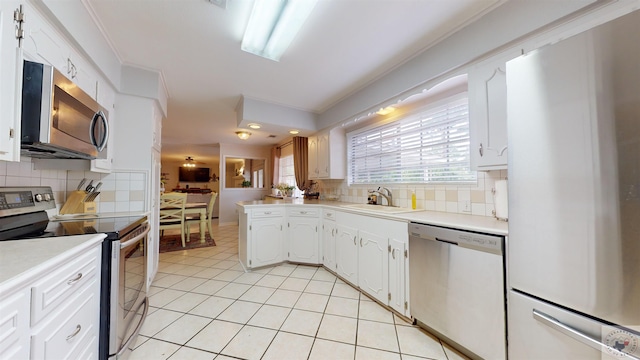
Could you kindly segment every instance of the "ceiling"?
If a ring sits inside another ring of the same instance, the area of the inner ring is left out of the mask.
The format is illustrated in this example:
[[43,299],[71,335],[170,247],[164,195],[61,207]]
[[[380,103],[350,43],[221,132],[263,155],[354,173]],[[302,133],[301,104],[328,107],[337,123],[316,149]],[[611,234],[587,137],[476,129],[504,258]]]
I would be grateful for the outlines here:
[[[276,144],[291,136],[281,129],[250,130],[252,135],[246,142],[237,138],[234,131],[239,130],[235,109],[242,95],[266,102],[319,114],[472,21],[497,4],[500,0],[320,0],[287,51],[278,63],[241,51],[240,45],[254,0],[227,0],[225,9],[205,0],[85,0],[96,16],[121,63],[161,71],[169,94],[168,113],[162,128],[163,160],[181,160],[190,155],[201,162],[216,159],[218,143],[261,145]],[[300,132],[301,136],[312,135],[310,130]]]

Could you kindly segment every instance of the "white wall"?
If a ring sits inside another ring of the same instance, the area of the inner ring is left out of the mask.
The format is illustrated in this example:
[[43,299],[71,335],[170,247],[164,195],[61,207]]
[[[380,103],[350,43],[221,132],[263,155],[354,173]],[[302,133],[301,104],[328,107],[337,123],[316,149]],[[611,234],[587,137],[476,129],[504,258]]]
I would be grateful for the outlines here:
[[[256,158],[262,158],[266,160],[266,170],[265,179],[271,179],[271,166],[270,152],[271,146],[254,146],[246,144],[220,144],[220,167],[219,171],[221,182],[220,181],[219,206],[219,225],[238,224],[238,215],[236,212],[236,203],[240,201],[260,200],[266,195],[270,193],[270,188],[266,187],[262,189],[246,188],[225,188],[224,181],[225,177],[224,160],[225,156],[233,157]],[[266,185],[271,181],[265,181]]]
[[316,128],[321,129],[334,126],[352,118],[392,103],[404,98],[417,87],[422,87],[430,81],[450,72],[508,43],[516,40],[542,27],[595,2],[595,0],[578,0],[574,1],[508,1],[478,20],[425,51],[376,81],[319,115]]

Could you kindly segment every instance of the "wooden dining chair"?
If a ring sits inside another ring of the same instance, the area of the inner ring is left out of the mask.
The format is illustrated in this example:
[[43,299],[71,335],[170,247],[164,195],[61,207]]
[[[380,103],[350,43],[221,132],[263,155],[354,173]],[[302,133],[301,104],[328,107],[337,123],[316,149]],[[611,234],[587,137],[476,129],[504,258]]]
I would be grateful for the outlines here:
[[[208,218],[207,227],[208,231],[211,238],[213,239],[212,230],[212,223],[211,223],[214,205],[217,198],[217,192],[212,192],[210,200],[207,209],[207,220]],[[192,223],[199,223],[200,219],[199,215],[195,214],[194,215],[188,214],[185,218],[185,226],[187,230],[187,233],[189,233],[189,228]]]
[[180,229],[181,235],[182,246],[186,247],[185,236],[185,206],[187,199],[187,194],[177,193],[167,193],[160,196],[160,215],[159,228],[162,234],[165,229]]

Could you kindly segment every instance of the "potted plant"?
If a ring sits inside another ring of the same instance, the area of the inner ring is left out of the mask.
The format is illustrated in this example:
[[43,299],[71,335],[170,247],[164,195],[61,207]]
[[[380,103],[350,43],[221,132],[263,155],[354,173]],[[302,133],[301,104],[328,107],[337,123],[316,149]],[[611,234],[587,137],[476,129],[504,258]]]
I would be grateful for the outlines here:
[[244,188],[251,187],[251,182],[248,180],[244,180],[241,184],[242,187]]
[[295,189],[295,186],[290,185],[286,183],[280,183],[276,188],[280,191],[283,196],[291,197],[294,189]]

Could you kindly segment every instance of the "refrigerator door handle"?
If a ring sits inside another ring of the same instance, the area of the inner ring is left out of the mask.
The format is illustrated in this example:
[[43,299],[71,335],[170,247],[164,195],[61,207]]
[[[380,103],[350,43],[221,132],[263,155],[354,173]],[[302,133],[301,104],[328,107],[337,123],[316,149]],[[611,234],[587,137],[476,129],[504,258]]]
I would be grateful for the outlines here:
[[640,358],[628,353],[622,352],[591,337],[572,327],[561,322],[553,317],[546,314],[535,309],[533,309],[533,318],[554,329],[580,342],[604,353],[605,348],[609,354],[627,359],[636,360],[640,360]]

